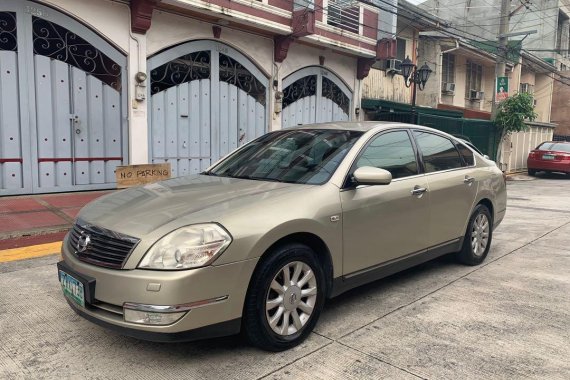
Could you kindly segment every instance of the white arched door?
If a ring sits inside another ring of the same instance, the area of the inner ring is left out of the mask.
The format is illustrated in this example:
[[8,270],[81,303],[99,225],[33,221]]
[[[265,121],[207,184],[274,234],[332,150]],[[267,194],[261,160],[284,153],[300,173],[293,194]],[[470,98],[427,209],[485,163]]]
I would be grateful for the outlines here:
[[186,43],[169,49],[149,59],[151,112],[151,141],[152,163],[170,162],[173,177],[198,173],[239,146],[265,133],[267,129],[267,120],[268,78],[246,57],[231,47],[214,41],[204,40]]
[[56,10],[31,1],[3,0],[0,4],[0,195],[113,188],[115,180],[115,167],[127,162],[126,89],[126,57],[92,30]]
[[300,70],[286,77],[283,81],[283,98],[282,127],[286,128],[306,124],[336,121],[345,121],[350,119],[350,108],[352,101],[352,93],[346,84],[330,71],[320,67],[309,67]]

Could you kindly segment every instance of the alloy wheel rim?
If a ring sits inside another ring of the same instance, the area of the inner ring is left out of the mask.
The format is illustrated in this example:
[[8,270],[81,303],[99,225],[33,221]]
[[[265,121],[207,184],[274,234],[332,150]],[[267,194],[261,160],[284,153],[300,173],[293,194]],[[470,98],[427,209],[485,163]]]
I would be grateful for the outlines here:
[[300,331],[306,324],[309,320],[314,310],[318,293],[316,277],[310,266],[304,262],[294,261],[283,266],[277,273],[273,279],[268,290],[266,300],[266,316],[268,324],[275,333],[282,336],[286,336],[294,334]]
[[474,255],[479,257],[483,255],[487,247],[489,239],[489,220],[485,214],[481,213],[475,219],[473,223],[471,237],[471,245],[472,251]]

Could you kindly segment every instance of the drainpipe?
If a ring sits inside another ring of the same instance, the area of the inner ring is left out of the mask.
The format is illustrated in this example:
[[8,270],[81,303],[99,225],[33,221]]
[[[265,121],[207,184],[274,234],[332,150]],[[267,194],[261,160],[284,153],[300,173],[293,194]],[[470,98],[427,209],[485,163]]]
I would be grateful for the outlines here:
[[[443,55],[459,49],[459,42],[456,38],[455,42],[456,46],[453,48],[443,51],[440,52],[438,61],[439,71],[438,75],[438,79],[440,86],[442,81],[442,67]],[[436,108],[441,102],[442,96],[441,86],[437,93],[437,101]]]

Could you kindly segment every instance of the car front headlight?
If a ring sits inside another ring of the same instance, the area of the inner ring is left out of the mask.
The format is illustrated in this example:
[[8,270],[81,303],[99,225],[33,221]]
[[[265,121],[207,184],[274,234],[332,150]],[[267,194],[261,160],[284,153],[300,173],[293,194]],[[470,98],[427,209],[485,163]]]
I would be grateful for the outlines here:
[[192,225],[180,228],[168,234],[157,241],[144,256],[138,267],[145,269],[176,270],[195,268],[210,264],[215,258],[225,250],[232,240],[231,236],[220,226],[212,223],[213,224],[204,224]]

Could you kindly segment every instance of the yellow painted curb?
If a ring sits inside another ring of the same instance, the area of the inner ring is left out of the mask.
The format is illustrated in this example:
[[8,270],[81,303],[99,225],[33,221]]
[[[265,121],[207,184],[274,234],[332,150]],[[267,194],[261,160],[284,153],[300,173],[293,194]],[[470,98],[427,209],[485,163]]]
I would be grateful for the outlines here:
[[59,254],[61,249],[62,242],[55,242],[49,243],[25,247],[9,249],[5,250],[0,250],[0,262],[7,262],[27,259],[41,257],[50,255]]

